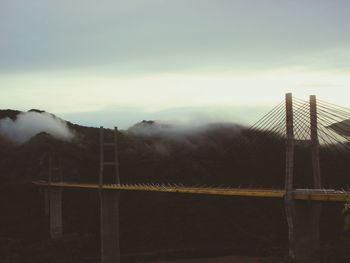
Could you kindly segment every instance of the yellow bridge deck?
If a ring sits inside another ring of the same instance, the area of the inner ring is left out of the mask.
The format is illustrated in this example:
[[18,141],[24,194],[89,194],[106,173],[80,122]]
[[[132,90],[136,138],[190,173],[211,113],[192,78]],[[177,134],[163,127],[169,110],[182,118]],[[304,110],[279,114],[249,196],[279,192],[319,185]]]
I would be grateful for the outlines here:
[[[219,187],[195,187],[172,185],[135,184],[105,184],[101,185],[97,184],[87,184],[68,182],[57,182],[35,181],[34,184],[39,186],[48,187],[56,187],[76,189],[97,189],[108,190],[131,191],[139,191],[156,192],[173,193],[196,194],[224,196],[256,197],[261,198],[284,198],[286,191],[283,189],[265,189],[243,188]],[[350,197],[350,192],[341,190],[325,189],[296,189],[293,193],[294,199],[299,200],[345,202],[346,197]]]

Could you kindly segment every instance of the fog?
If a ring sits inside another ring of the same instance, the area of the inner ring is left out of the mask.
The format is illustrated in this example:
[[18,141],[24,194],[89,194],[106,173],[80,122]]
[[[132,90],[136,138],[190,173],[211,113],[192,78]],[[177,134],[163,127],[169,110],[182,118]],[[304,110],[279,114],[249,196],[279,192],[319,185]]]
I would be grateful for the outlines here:
[[9,118],[5,118],[0,120],[0,134],[8,139],[18,143],[23,143],[29,140],[34,136],[42,132],[47,133],[58,139],[66,141],[70,141],[74,138],[74,134],[68,127],[66,122],[48,113],[44,112],[41,113],[37,112],[26,112],[24,113],[20,113],[15,120]]

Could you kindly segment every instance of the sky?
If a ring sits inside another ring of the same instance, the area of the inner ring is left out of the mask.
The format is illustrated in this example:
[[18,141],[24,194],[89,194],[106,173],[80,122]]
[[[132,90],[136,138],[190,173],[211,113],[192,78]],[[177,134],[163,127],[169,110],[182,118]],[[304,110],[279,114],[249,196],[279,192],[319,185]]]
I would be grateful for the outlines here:
[[250,124],[256,120],[272,107],[282,101],[286,92],[293,92],[295,96],[306,100],[311,93],[323,99],[350,108],[350,0],[133,0],[124,1],[116,0],[0,0],[0,108],[26,110],[34,108],[48,111],[73,122],[90,126],[117,126],[125,128],[143,119],[190,122],[211,121],[231,121]]

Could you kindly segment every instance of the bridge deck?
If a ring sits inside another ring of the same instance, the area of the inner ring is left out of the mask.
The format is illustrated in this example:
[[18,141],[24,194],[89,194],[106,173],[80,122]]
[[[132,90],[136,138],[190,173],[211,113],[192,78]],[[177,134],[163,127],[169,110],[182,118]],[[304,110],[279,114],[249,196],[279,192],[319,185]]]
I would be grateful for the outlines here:
[[[133,191],[161,192],[168,193],[174,193],[197,194],[223,196],[257,197],[260,198],[284,198],[285,194],[285,189],[265,189],[243,188],[219,187],[195,187],[171,185],[135,184],[105,184],[101,185],[95,184],[87,184],[68,182],[57,182],[35,181],[34,184],[39,186],[48,187],[57,187],[75,189],[97,189],[110,190]],[[293,193],[294,199],[301,200],[323,201],[344,202],[346,197],[350,197],[350,192],[346,191],[338,191],[331,189],[322,189],[318,190],[310,189],[296,189]]]

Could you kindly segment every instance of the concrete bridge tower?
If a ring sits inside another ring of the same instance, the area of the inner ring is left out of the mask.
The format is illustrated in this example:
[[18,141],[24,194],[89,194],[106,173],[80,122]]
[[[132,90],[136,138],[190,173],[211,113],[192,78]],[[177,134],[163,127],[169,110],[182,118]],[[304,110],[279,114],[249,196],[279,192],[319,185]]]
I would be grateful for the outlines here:
[[[299,262],[317,262],[319,247],[319,225],[321,208],[321,204],[309,201],[298,201],[293,198],[293,193],[295,190],[293,182],[294,180],[294,149],[296,141],[294,137],[293,99],[290,93],[286,95],[286,123],[287,131],[286,154],[286,169],[285,188],[286,192],[285,199],[285,209],[288,226],[289,242],[289,254],[291,258],[295,259]],[[310,122],[311,132],[310,141],[304,143],[311,147],[313,176],[313,189],[321,189],[320,163],[319,158],[319,144],[317,128],[317,105],[316,96],[310,96]]]
[[[63,234],[62,209],[62,189],[55,187],[47,187],[45,190],[45,215],[49,216],[50,234],[51,238],[56,239],[61,238]],[[48,180],[49,184],[54,183],[61,182],[63,181],[62,166],[61,159],[55,154],[51,152],[49,159],[49,169]]]
[[[117,139],[118,129],[114,128],[114,142],[105,143],[104,130],[102,126],[100,129],[100,168],[99,181],[100,211],[101,243],[101,263],[119,263],[120,261],[119,227],[119,191],[107,190],[103,190],[102,186],[104,183],[105,167],[110,166],[114,167],[114,173],[109,183],[120,184],[119,167],[118,156]],[[114,147],[114,160],[106,162],[105,158],[105,147]]]

